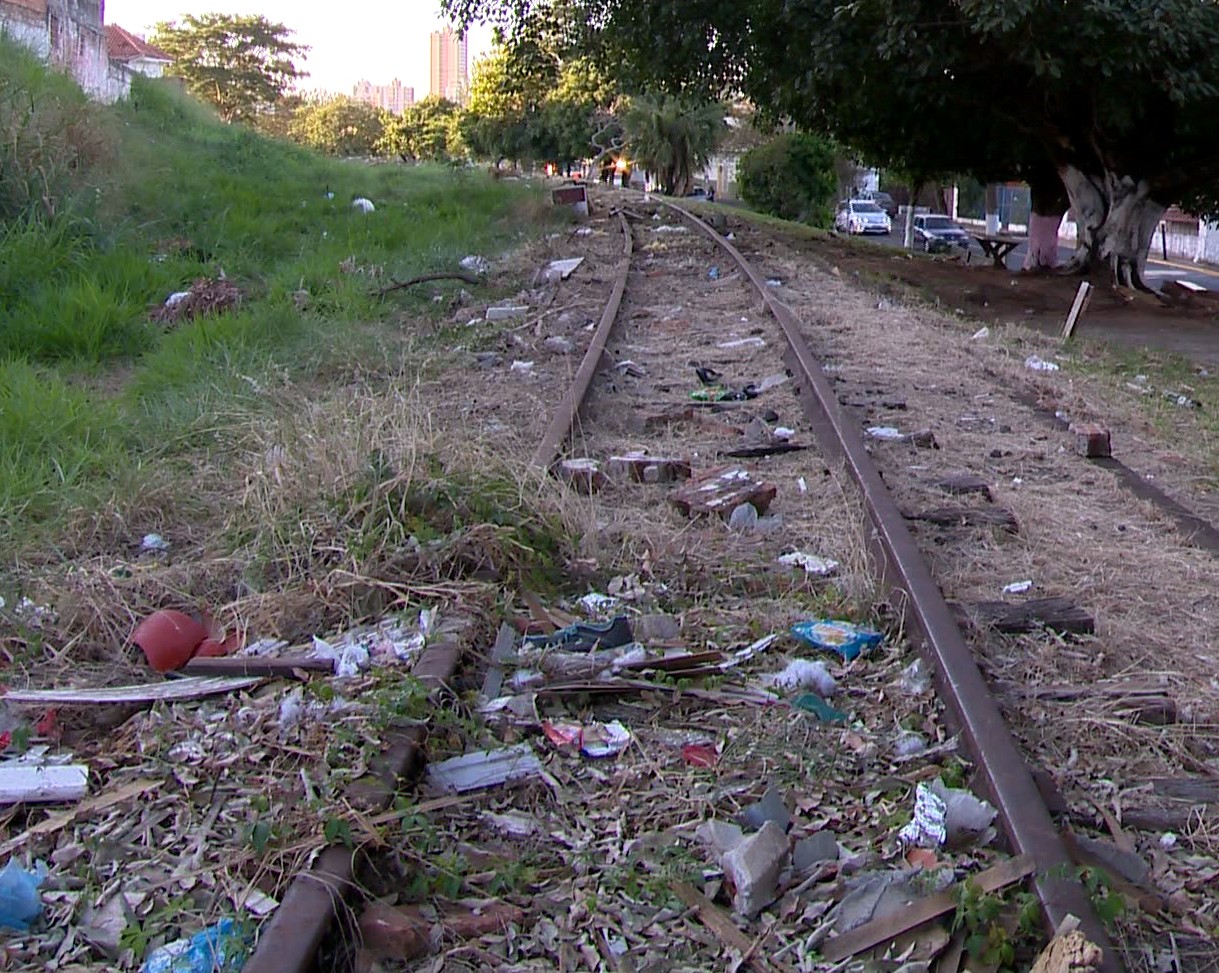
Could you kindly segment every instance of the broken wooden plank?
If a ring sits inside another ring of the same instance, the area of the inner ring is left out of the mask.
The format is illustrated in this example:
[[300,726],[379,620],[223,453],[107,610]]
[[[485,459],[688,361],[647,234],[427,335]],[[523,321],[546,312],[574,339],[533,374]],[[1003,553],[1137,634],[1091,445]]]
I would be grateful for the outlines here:
[[188,700],[223,694],[253,687],[263,681],[260,677],[227,678],[223,677],[189,677],[156,683],[88,689],[12,690],[5,692],[1,698],[10,703],[75,705],[141,703]]
[[957,474],[945,478],[937,482],[936,486],[941,490],[952,495],[960,495],[979,494],[985,497],[988,501],[993,499],[991,488],[986,480],[973,474]]
[[0,805],[23,803],[54,803],[82,800],[88,793],[88,767],[84,765],[44,765],[15,763],[0,767]]
[[1182,800],[1200,804],[1219,803],[1219,780],[1199,778],[1150,778],[1154,794],[1178,800]]
[[203,676],[238,676],[272,678],[292,678],[312,672],[332,673],[335,662],[309,654],[277,657],[238,656],[193,658],[178,671],[188,675]]
[[648,483],[667,483],[682,479],[689,479],[692,474],[692,467],[689,461],[677,457],[653,456],[640,452],[633,452],[623,455],[611,456],[607,463],[606,472],[610,477]]
[[1012,533],[1018,533],[1019,529],[1017,520],[1012,512],[1003,508],[976,507],[972,508],[958,508],[944,507],[907,515],[906,519],[923,521],[946,527],[996,527]]
[[705,652],[663,657],[624,664],[617,667],[620,671],[633,672],[660,671],[670,673],[683,673],[692,670],[700,670],[709,666],[715,666],[718,670],[718,664],[724,661],[724,653],[717,651]]
[[1125,717],[1136,723],[1160,726],[1172,725],[1178,721],[1178,710],[1174,700],[1165,696],[1149,696],[1124,699],[1117,703],[1114,710],[1117,715]]
[[1065,342],[1071,338],[1079,319],[1087,309],[1093,290],[1093,285],[1087,281],[1081,281],[1078,288],[1069,313],[1064,323],[1061,339]]
[[31,839],[40,836],[57,832],[75,821],[92,813],[105,810],[135,798],[162,785],[162,780],[138,779],[113,790],[95,796],[78,804],[72,808],[52,815],[32,826],[20,834],[0,845],[0,855],[7,855]]
[[1102,950],[1086,938],[1079,928],[1079,919],[1069,915],[1059,926],[1055,935],[1036,959],[1029,973],[1093,973],[1100,968],[1103,957]]
[[675,895],[689,908],[695,910],[703,924],[715,935],[726,948],[733,951],[741,961],[747,962],[757,970],[772,970],[775,964],[770,963],[765,956],[758,955],[750,938],[739,929],[728,914],[687,882],[677,881],[670,886]]
[[1062,634],[1091,634],[1095,632],[1095,620],[1086,610],[1078,607],[1066,598],[1053,597],[1016,603],[997,601],[985,601],[972,603],[971,609],[978,622],[1000,632],[1012,634],[1024,634],[1046,629]]
[[748,503],[754,506],[759,515],[764,514],[777,493],[777,485],[756,480],[742,467],[728,466],[711,470],[687,482],[672,495],[672,502],[689,517],[714,515],[726,521],[737,506]]
[[[865,951],[888,943],[922,924],[954,911],[958,906],[960,884],[955,884],[944,891],[915,901],[902,911],[893,915],[871,921],[827,941],[822,950],[822,955],[828,962],[839,962]],[[1004,861],[968,879],[985,894],[993,893],[1022,880],[1035,872],[1035,862],[1031,856],[1021,855]]]

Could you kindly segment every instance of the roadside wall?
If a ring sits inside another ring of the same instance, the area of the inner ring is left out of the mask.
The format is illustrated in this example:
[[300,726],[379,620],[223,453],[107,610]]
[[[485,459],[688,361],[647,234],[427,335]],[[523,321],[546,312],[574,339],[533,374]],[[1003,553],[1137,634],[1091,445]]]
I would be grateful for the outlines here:
[[102,0],[0,0],[0,29],[47,61],[49,65],[70,75],[90,97],[109,102],[126,96],[130,88],[130,71],[121,65],[111,65],[102,28],[104,12]]

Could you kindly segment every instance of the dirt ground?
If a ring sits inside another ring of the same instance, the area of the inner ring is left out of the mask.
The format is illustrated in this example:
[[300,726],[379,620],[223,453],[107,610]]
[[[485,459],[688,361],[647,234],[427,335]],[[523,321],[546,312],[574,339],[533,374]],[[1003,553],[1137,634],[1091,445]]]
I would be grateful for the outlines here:
[[[1021,325],[1048,335],[1059,336],[1077,289],[1080,278],[999,270],[979,258],[969,263],[950,257],[912,256],[885,248],[849,241],[804,241],[799,246],[836,265],[848,278],[856,277],[866,286],[875,287],[892,278],[946,310],[961,312],[981,322]],[[1097,286],[1077,333],[1133,350],[1151,348],[1178,354],[1204,364],[1219,363],[1219,295],[1191,295],[1169,283],[1162,298]]]

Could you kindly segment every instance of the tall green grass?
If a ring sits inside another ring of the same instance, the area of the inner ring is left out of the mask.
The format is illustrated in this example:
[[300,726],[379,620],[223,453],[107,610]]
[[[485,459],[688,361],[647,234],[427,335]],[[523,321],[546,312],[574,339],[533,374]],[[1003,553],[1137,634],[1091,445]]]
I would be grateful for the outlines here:
[[[19,172],[21,159],[11,153],[0,179],[0,478],[0,544],[70,508],[105,502],[132,470],[177,451],[224,448],[226,424],[235,407],[258,408],[259,391],[270,382],[306,379],[333,360],[346,360],[379,322],[399,322],[403,310],[431,314],[424,297],[407,293],[387,302],[376,299],[368,275],[341,272],[345,260],[401,277],[449,266],[468,253],[498,251],[523,232],[511,216],[529,190],[492,181],[478,172],[344,163],[223,123],[168,83],[137,79],[129,100],[114,106],[86,105],[76,88],[0,36],[0,124],[25,102],[35,115],[21,123],[61,156],[45,164],[56,176],[49,198],[34,200],[29,188],[38,173]],[[246,294],[241,310],[168,327],[151,322],[149,312],[197,278],[225,274]],[[365,216],[350,207],[357,195],[373,199],[377,212]],[[293,298],[302,288],[310,293],[304,312]]]

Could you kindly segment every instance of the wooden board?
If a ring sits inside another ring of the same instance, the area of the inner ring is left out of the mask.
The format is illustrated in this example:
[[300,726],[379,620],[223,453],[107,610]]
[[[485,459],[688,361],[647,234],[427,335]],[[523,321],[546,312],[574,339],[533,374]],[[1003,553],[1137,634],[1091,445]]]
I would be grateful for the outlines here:
[[[957,907],[959,884],[931,896],[917,900],[896,914],[871,921],[832,939],[827,940],[822,950],[823,958],[830,962],[838,962],[891,941],[919,926],[954,911]],[[993,893],[1024,879],[1035,871],[1035,864],[1031,856],[1018,856],[1002,862],[985,871],[969,878],[983,893]]]
[[1017,520],[1012,512],[1003,508],[978,507],[974,508],[960,508],[944,507],[906,515],[906,519],[923,521],[946,527],[968,527],[972,526],[995,527],[1006,530],[1011,533],[1018,533],[1019,529]]
[[1064,324],[1061,337],[1064,342],[1071,338],[1079,319],[1086,310],[1091,298],[1093,287],[1088,281],[1081,281],[1077,290],[1072,306]]
[[1066,598],[1054,597],[1016,603],[999,601],[986,601],[973,603],[971,607],[979,622],[1001,632],[1013,634],[1023,634],[1045,629],[1062,634],[1091,634],[1095,632],[1095,620],[1087,611],[1076,606]]
[[142,703],[194,699],[231,692],[253,687],[263,680],[257,677],[225,678],[193,677],[154,683],[93,689],[31,690],[10,690],[1,697],[9,703],[75,705]]
[[988,482],[982,478],[972,474],[958,474],[941,479],[935,486],[947,493],[957,495],[980,494],[988,500],[992,499],[992,493]]
[[180,671],[188,675],[199,676],[219,676],[272,677],[293,678],[310,672],[333,673],[334,661],[318,658],[312,655],[297,656],[271,657],[241,656],[196,658],[189,661]]

